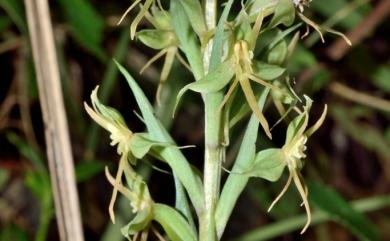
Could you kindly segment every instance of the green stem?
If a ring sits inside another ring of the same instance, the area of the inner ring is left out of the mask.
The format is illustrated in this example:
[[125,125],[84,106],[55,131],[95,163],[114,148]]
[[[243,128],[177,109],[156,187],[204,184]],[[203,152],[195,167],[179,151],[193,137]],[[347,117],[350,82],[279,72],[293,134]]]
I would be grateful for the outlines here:
[[[301,215],[294,217],[272,224],[266,226],[256,230],[254,230],[234,240],[235,241],[260,241],[272,239],[287,233],[301,229],[306,222],[306,215]],[[351,202],[352,206],[359,212],[368,212],[377,210],[390,205],[390,196],[388,195],[386,196],[381,196],[368,198],[355,201]],[[312,216],[312,220],[311,225],[319,224],[327,221],[331,219],[329,215],[321,211],[316,211]]]
[[[219,191],[222,156],[223,149],[221,147],[221,114],[219,110],[219,106],[223,98],[223,93],[219,92],[205,95],[204,97],[205,109],[205,150],[204,173],[204,212],[202,217],[200,217],[200,241],[214,241],[218,240],[216,233],[215,214],[216,205],[219,197]],[[208,29],[214,29],[216,25],[216,10],[217,0],[205,0],[205,18]],[[204,56],[204,62],[205,70],[208,70],[210,61],[213,42],[211,39],[206,48]]]

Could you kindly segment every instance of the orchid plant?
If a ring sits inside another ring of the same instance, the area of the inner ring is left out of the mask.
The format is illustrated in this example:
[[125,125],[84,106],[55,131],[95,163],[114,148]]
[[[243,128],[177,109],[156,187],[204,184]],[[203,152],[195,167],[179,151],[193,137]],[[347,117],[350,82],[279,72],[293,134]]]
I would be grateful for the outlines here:
[[[309,192],[301,172],[304,166],[306,144],[311,135],[321,126],[325,119],[327,108],[311,128],[307,128],[313,100],[306,96],[300,97],[291,85],[287,64],[300,37],[304,37],[312,26],[323,37],[323,33],[329,32],[341,35],[349,43],[348,39],[339,32],[321,27],[303,14],[310,1],[304,0],[242,0],[241,9],[235,17],[230,11],[234,1],[230,0],[223,4],[215,0],[204,0],[203,4],[196,0],[170,0],[166,10],[159,0],[135,0],[125,13],[120,22],[132,11],[140,9],[130,26],[130,37],[159,52],[145,66],[141,72],[165,54],[156,101],[160,103],[160,94],[176,59],[184,65],[193,75],[193,82],[185,85],[176,96],[176,106],[187,91],[200,93],[205,106],[205,155],[203,173],[190,164],[169,134],[154,114],[154,109],[136,82],[123,66],[116,62],[120,71],[127,80],[142,114],[141,118],[146,127],[146,132],[136,134],[128,128],[118,111],[99,102],[96,87],[91,96],[92,107],[85,103],[86,111],[97,123],[111,133],[111,145],[117,145],[117,152],[120,157],[117,173],[114,178],[106,168],[106,177],[114,188],[109,209],[111,220],[115,223],[114,206],[118,191],[129,200],[134,217],[122,230],[123,235],[130,240],[147,240],[150,231],[160,240],[187,241],[216,241],[221,239],[232,211],[249,178],[260,178],[273,182],[278,181],[287,167],[289,175],[287,183],[270,207],[269,212],[281,198],[293,181],[296,186],[307,214],[307,222],[302,230],[303,234],[310,225],[311,213],[308,198]],[[137,174],[134,167],[147,155],[165,163],[171,168],[176,188],[176,205],[173,207],[155,202],[141,176]],[[230,134],[236,123],[247,121],[246,115],[251,114],[239,151],[225,182],[221,183],[221,170],[225,170],[225,153],[229,148]],[[275,147],[263,150],[256,150],[257,138],[272,138],[272,128],[282,120],[287,123],[285,144],[281,147]],[[279,120],[271,129],[265,111],[265,103],[271,99],[281,116]],[[138,30],[142,18],[147,20],[146,28]],[[299,34],[303,23],[308,27],[304,34]],[[217,9],[223,7],[223,11],[217,22]]]

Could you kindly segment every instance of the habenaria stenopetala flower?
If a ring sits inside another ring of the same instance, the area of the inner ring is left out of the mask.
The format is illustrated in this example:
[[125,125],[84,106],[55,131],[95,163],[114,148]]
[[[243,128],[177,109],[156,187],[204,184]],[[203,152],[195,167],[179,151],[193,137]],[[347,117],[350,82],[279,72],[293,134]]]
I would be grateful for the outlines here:
[[[157,1],[158,6],[156,6],[155,2],[147,0],[141,7],[141,10],[131,24],[131,38],[135,37],[145,45],[151,48],[160,51],[155,55],[144,65],[140,71],[141,74],[157,60],[165,55],[164,62],[162,68],[158,87],[156,93],[156,100],[159,105],[161,104],[161,91],[163,86],[167,80],[175,59],[176,57],[190,72],[191,69],[184,58],[179,54],[179,42],[178,40],[172,24],[172,19],[170,13],[166,11],[162,8],[161,3]],[[137,26],[142,17],[146,18],[154,28],[150,29],[143,29],[137,32],[136,31]],[[119,23],[120,23],[131,9],[141,1],[136,1],[126,12],[121,19]]]
[[[130,172],[134,172],[129,164],[136,165],[136,160],[142,158],[155,146],[166,146],[166,144],[158,142],[152,141],[149,137],[148,133],[133,133],[127,126],[123,118],[119,112],[113,108],[103,105],[97,97],[98,87],[96,87],[93,91],[91,95],[92,109],[88,104],[84,103],[85,108],[90,117],[96,121],[101,126],[109,132],[110,132],[111,144],[113,146],[117,145],[117,153],[121,156],[120,158],[118,170],[114,182],[110,181],[114,187],[109,208],[109,213],[112,220],[115,224],[114,206],[118,191],[121,187],[123,173],[126,169]],[[143,195],[142,193],[134,192],[134,195]],[[129,178],[126,179],[129,183]]]
[[304,160],[306,157],[306,143],[308,139],[323,123],[327,112],[327,107],[326,105],[321,116],[313,126],[307,129],[309,118],[309,112],[313,101],[306,96],[306,104],[303,110],[299,114],[289,125],[287,131],[285,143],[282,148],[272,148],[261,151],[256,154],[253,165],[248,171],[244,172],[244,174],[254,177],[259,177],[271,181],[275,181],[279,180],[286,166],[289,172],[289,176],[287,182],[280,193],[271,204],[268,210],[269,212],[285,193],[293,181],[302,199],[302,204],[305,208],[307,215],[307,221],[301,233],[305,232],[309,226],[311,221],[311,212],[308,200],[308,190],[301,174],[301,170],[304,165]]
[[300,172],[304,165],[304,160],[306,157],[305,150],[306,152],[306,143],[308,139],[322,124],[324,122],[327,111],[327,107],[326,105],[321,116],[313,126],[307,129],[309,118],[309,112],[313,101],[306,96],[306,105],[303,112],[296,117],[289,125],[287,131],[285,143],[281,149],[287,166],[289,171],[289,176],[286,184],[279,195],[274,200],[269,209],[269,212],[287,190],[292,181],[293,181],[302,199],[307,215],[307,220],[306,224],[300,233],[304,233],[309,226],[311,221],[311,212],[307,197],[308,191]]
[[220,110],[226,103],[239,83],[245,95],[245,97],[251,109],[259,121],[267,136],[272,140],[272,135],[270,131],[269,125],[267,120],[258,106],[256,98],[250,83],[250,79],[251,80],[260,84],[266,87],[280,91],[280,93],[285,93],[274,85],[263,80],[257,76],[254,72],[252,67],[253,63],[253,52],[255,48],[257,39],[259,35],[263,19],[263,11],[257,17],[252,29],[248,35],[246,39],[239,40],[234,44],[233,63],[233,68],[235,72],[235,76],[233,81],[228,90],[221,104]]

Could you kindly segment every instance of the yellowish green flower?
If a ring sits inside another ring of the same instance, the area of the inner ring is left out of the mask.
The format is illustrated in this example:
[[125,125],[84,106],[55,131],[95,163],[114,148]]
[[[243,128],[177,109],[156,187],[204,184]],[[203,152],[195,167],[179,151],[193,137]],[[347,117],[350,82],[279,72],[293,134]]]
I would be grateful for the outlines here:
[[[123,118],[119,112],[113,108],[103,105],[97,97],[98,85],[93,91],[91,95],[92,109],[88,104],[84,103],[85,108],[88,114],[101,126],[105,129],[110,132],[111,144],[112,146],[117,145],[117,152],[120,156],[119,166],[117,172],[114,183],[110,181],[114,187],[109,207],[109,213],[112,220],[115,224],[114,206],[118,191],[122,189],[122,177],[124,171],[128,170],[129,175],[136,175],[134,171],[130,167],[129,160],[132,165],[136,165],[136,160],[144,157],[150,150],[154,146],[166,146],[166,144],[155,142],[150,139],[147,133],[134,133],[129,130]],[[144,190],[136,190],[132,187],[132,192],[126,192],[132,203],[133,209],[136,213],[140,208],[142,209],[143,205],[137,201],[140,198],[136,195],[145,195]],[[134,179],[134,178],[127,178],[128,182]]]
[[306,224],[302,230],[301,233],[305,232],[309,226],[311,221],[311,212],[307,197],[308,191],[300,172],[304,165],[304,160],[306,157],[305,150],[306,152],[306,143],[308,139],[322,124],[324,122],[327,111],[327,107],[326,105],[321,116],[313,126],[306,130],[309,118],[309,112],[313,101],[305,95],[306,101],[306,105],[303,112],[298,115],[288,126],[285,144],[281,149],[284,159],[285,164],[288,168],[289,172],[289,176],[286,184],[279,195],[275,199],[267,211],[270,211],[274,206],[277,203],[287,190],[291,183],[293,181],[300,195],[307,214],[307,220]]
[[253,53],[256,43],[261,27],[263,19],[262,11],[258,16],[254,25],[249,35],[248,40],[241,40],[237,41],[234,45],[233,62],[235,73],[235,77],[226,94],[221,104],[220,109],[224,106],[239,83],[245,95],[247,101],[254,114],[255,114],[266,134],[272,140],[272,134],[271,134],[268,122],[262,112],[258,107],[256,98],[250,83],[250,80],[254,81],[266,87],[279,90],[279,88],[261,79],[254,74],[252,67]]

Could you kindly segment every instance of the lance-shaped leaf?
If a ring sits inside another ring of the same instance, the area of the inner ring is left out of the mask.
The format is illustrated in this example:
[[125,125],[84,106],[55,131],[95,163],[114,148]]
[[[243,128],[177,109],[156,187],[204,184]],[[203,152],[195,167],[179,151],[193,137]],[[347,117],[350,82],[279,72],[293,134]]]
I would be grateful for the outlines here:
[[[202,185],[196,172],[195,173],[184,156],[176,146],[170,146],[172,147],[163,148],[159,154],[168,164],[172,168],[175,175],[179,178],[189,195],[188,195],[192,202],[198,215],[203,205],[203,190]],[[175,143],[157,118],[154,115],[152,106],[136,82],[126,70],[123,66],[116,62],[119,69],[126,79],[134,95],[141,112],[150,136],[156,141],[170,143]]]
[[151,48],[159,50],[172,46],[174,46],[178,44],[175,34],[171,31],[170,30],[156,29],[145,29],[147,30],[142,30],[138,32],[137,32],[136,36],[142,43]]
[[193,230],[188,223],[180,213],[173,208],[164,204],[155,203],[153,207],[154,211],[154,220],[160,223],[170,240],[175,241],[196,241],[197,237]]
[[[184,10],[180,0],[171,0],[170,13],[172,17],[172,23],[175,32],[180,43],[180,49],[184,52],[191,67],[193,73],[196,80],[200,80],[204,74],[204,69],[202,56],[198,40],[195,33],[191,29],[191,24],[189,19]],[[197,0],[193,2],[198,2]]]
[[103,38],[104,20],[95,9],[90,1],[82,0],[60,0],[58,1],[62,8],[65,13],[66,19],[67,17],[67,22],[70,26],[72,33],[77,41],[84,47],[97,57],[104,61],[107,57],[101,45]]
[[345,226],[361,240],[368,241],[376,241],[381,240],[377,227],[366,217],[360,213],[341,196],[335,191],[325,186],[315,182],[316,183],[310,183],[309,187],[311,191],[310,200],[318,207],[323,211],[329,214],[332,219],[337,222]]
[[[237,200],[241,193],[244,189],[250,176],[237,174],[236,173],[246,172],[253,164],[256,151],[256,142],[258,135],[259,123],[256,116],[253,114],[247,126],[239,152],[233,166],[232,171],[224,185],[222,190],[220,199],[218,202],[216,213],[216,223],[218,236],[220,237],[224,231],[227,222],[231,214]],[[270,89],[264,88],[258,101],[259,108],[263,109]]]

